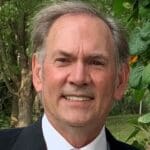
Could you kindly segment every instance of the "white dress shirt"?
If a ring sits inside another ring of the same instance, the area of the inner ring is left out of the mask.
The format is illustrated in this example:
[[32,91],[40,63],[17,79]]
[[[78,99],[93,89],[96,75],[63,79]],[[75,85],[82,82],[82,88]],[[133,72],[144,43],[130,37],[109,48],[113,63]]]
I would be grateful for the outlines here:
[[[48,120],[45,114],[44,113],[42,120],[42,129],[45,142],[46,142],[47,150],[74,150],[77,148],[75,148],[69,143],[68,142],[58,131],[54,128]],[[80,150],[107,150],[107,145],[106,138],[105,127],[103,127],[100,133],[92,142],[85,146],[79,149]]]

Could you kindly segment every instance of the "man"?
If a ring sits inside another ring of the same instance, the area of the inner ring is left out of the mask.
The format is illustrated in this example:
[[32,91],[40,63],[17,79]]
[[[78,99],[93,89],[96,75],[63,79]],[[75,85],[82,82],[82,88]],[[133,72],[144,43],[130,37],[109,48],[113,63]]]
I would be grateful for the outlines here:
[[70,150],[74,149],[87,150],[135,150],[135,148],[114,139],[107,129],[105,129],[105,122],[114,101],[122,98],[128,79],[129,70],[128,61],[128,44],[121,30],[114,21],[105,17],[100,13],[86,4],[79,2],[64,2],[43,8],[35,17],[34,21],[33,38],[32,36],[34,54],[32,60],[33,82],[36,91],[40,94],[44,110],[44,115],[37,123],[25,128],[1,131],[0,136],[0,149],[4,150]]

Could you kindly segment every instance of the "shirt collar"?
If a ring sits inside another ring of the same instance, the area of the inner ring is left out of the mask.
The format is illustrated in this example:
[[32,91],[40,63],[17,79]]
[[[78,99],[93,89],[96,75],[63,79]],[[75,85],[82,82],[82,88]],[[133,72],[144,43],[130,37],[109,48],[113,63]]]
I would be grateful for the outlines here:
[[[56,150],[61,150],[59,149],[65,150],[69,150],[74,149],[72,145],[66,141],[66,139],[54,128],[48,120],[45,114],[44,113],[42,120],[42,130],[44,138],[45,141],[47,146],[47,150],[55,149]],[[107,150],[107,145],[106,138],[105,127],[103,127],[100,133],[92,142],[85,146],[79,149],[82,150]]]

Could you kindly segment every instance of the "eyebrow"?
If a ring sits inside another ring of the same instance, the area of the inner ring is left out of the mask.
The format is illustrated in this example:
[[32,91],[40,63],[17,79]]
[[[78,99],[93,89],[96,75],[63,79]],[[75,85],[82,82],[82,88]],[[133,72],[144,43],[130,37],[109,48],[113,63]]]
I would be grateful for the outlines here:
[[54,56],[58,54],[66,57],[73,57],[73,55],[71,53],[63,51],[64,50],[57,50],[56,54],[55,52],[54,55]]
[[[100,59],[107,62],[108,60],[106,56],[102,54],[94,53],[90,54],[89,53],[86,57],[85,55],[85,60],[90,59]],[[55,54],[54,52],[54,56],[58,54],[63,56],[66,57],[73,57],[71,58],[75,57],[73,54],[60,49],[59,48]]]
[[87,59],[100,59],[104,61],[108,61],[108,59],[105,55],[101,54],[92,54],[88,56],[87,55]]

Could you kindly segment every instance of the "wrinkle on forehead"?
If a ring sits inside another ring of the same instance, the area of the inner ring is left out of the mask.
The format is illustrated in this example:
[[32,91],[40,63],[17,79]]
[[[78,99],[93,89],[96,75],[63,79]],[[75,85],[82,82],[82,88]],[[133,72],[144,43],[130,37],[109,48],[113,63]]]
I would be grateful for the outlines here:
[[[59,45],[60,43],[62,44],[63,42],[64,41],[59,41],[59,37],[64,36],[63,40],[68,40],[69,44],[65,46],[65,50],[71,50],[77,53],[81,52],[81,50],[87,50],[83,53],[86,53],[88,48],[96,51],[99,49],[103,49],[103,46],[105,46],[105,49],[110,49],[108,50],[113,51],[114,47],[114,44],[111,32],[109,28],[105,22],[99,18],[98,17],[86,14],[67,14],[58,18],[54,23],[50,29],[49,32],[48,36],[46,40],[46,47],[50,47],[48,49],[50,50],[53,45],[58,46],[58,49],[63,49],[63,46],[65,45]],[[73,49],[71,46],[71,49],[68,45],[74,45]],[[91,45],[91,39],[93,39],[92,42],[93,42]],[[72,35],[72,41],[70,38]],[[98,44],[101,43],[102,43],[102,45]],[[66,34],[66,30],[67,28],[67,32]],[[63,39],[61,38],[60,38],[61,40]],[[99,39],[99,43],[98,41]],[[56,43],[57,41],[57,45]]]

